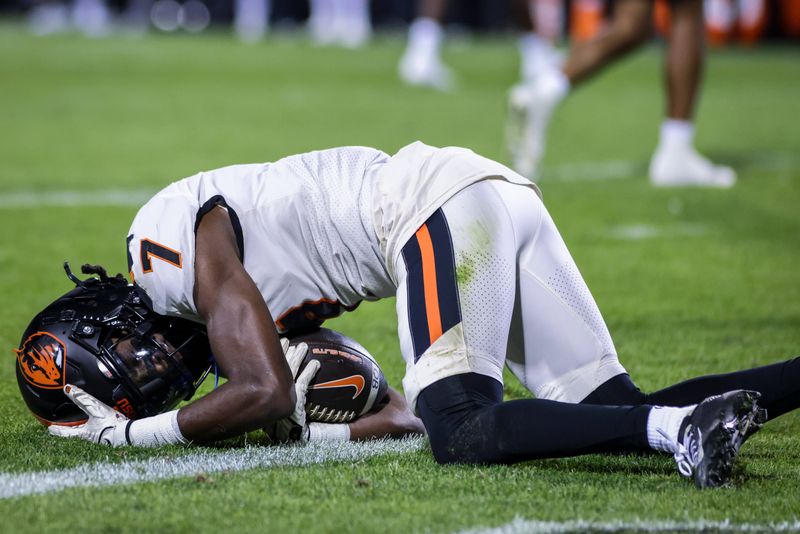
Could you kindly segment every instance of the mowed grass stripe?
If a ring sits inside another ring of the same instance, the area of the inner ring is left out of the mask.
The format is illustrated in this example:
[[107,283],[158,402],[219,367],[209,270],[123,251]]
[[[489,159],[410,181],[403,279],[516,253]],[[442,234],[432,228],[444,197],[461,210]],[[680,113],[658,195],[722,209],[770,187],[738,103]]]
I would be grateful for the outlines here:
[[328,442],[312,443],[302,446],[250,447],[222,452],[202,451],[184,456],[112,463],[103,462],[86,464],[70,469],[13,474],[5,473],[0,474],[0,499],[5,499],[54,492],[76,487],[98,487],[147,482],[193,476],[203,473],[234,472],[281,466],[304,466],[332,462],[349,462],[389,454],[402,454],[416,451],[423,447],[425,442],[423,438],[398,440],[380,440],[369,442]]
[[602,522],[586,520],[576,520],[563,522],[528,520],[517,518],[510,523],[493,528],[468,530],[462,531],[458,534],[551,534],[573,532],[718,532],[745,533],[774,532],[800,532],[800,521],[768,523],[735,523],[728,521],[707,521],[703,520],[687,521],[651,521],[647,520]]

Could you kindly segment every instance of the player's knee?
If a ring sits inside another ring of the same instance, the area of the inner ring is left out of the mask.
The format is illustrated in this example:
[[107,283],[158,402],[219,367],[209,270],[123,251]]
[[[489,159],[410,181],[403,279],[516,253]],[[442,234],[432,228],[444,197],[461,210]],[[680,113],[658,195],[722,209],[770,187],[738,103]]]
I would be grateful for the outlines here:
[[446,445],[438,444],[435,445],[431,442],[432,453],[435,460],[438,464],[443,465],[458,463],[464,463],[461,459],[457,451],[449,450]]
[[436,461],[441,464],[462,463],[491,463],[495,462],[494,438],[495,428],[492,407],[502,399],[502,385],[494,379],[470,373],[440,380],[422,391],[417,401],[417,408],[428,435],[433,455]]
[[451,464],[470,464],[493,463],[489,458],[494,455],[487,455],[485,450],[477,443],[472,439],[459,439],[452,435],[441,441],[437,442],[431,441],[431,447],[434,458],[438,464],[442,465]]
[[502,441],[497,439],[498,422],[494,416],[494,410],[486,408],[481,410],[477,410],[461,420],[458,424],[448,428],[445,433],[432,433],[428,430],[433,455],[438,464],[487,464],[503,462]]
[[623,48],[631,48],[642,44],[648,40],[652,34],[652,24],[648,18],[643,18],[637,14],[620,17],[612,22],[612,30],[614,34]]
[[626,47],[633,47],[638,46],[649,40],[652,32],[649,24],[641,25],[630,24],[626,23],[621,26],[619,34],[621,40]]

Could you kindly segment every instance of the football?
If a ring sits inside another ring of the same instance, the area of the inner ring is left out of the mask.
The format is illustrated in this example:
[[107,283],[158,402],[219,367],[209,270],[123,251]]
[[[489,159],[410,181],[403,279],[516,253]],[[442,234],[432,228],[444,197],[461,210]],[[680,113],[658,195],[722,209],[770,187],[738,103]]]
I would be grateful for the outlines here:
[[342,334],[326,328],[321,328],[313,332],[290,339],[292,346],[304,341],[308,346],[309,351],[302,365],[301,370],[313,359],[320,361],[319,370],[310,384],[306,402],[306,413],[309,421],[329,423],[345,423],[354,420],[382,403],[387,395],[388,387],[386,380],[378,364],[369,352],[356,341]]

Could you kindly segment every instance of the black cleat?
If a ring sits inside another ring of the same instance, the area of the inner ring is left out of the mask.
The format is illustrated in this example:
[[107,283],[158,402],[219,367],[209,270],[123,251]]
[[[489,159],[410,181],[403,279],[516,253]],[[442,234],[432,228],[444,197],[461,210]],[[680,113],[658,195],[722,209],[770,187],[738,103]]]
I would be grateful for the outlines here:
[[737,390],[710,397],[701,402],[682,424],[674,456],[677,464],[679,473],[686,477],[693,477],[697,488],[718,487],[726,484],[730,475],[734,460],[743,442],[760,428],[766,419],[766,412],[756,404],[760,394],[754,391]]

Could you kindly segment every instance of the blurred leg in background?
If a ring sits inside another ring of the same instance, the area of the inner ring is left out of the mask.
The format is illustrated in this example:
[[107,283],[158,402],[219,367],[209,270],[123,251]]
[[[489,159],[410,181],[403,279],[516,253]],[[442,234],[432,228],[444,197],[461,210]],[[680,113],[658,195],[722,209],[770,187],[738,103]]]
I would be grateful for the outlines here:
[[353,49],[361,47],[369,41],[372,31],[370,16],[369,0],[311,0],[310,5],[311,11],[308,24],[311,35],[315,42],[321,45],[337,45]]
[[399,74],[402,80],[409,85],[429,87],[444,91],[451,89],[455,83],[450,69],[441,61],[441,49],[444,31],[442,25],[447,5],[447,0],[419,0],[417,16],[409,27],[407,47],[399,63]]
[[[409,28],[407,47],[401,59],[398,70],[402,80],[409,85],[429,87],[444,91],[454,88],[454,75],[441,59],[441,50],[444,36],[443,23],[447,8],[447,0],[420,0],[417,18],[412,23]],[[561,59],[552,45],[560,30],[559,14],[563,0],[545,0],[541,1],[543,16],[549,21],[556,20],[550,27],[556,26],[556,30],[540,35],[535,33],[533,24],[535,4],[531,0],[510,0],[515,26],[520,34],[518,43],[521,59],[521,76],[523,80],[530,80],[546,65],[557,66]]]
[[31,32],[37,35],[46,35],[68,31],[75,29],[90,37],[103,37],[111,31],[111,14],[104,0],[75,0],[71,2],[45,2],[37,4],[30,11],[28,21]]
[[[611,22],[594,37],[573,46],[564,66],[542,73],[530,82],[523,82],[512,89],[509,102],[511,123],[522,123],[518,136],[509,138],[509,147],[514,166],[519,173],[534,179],[545,148],[545,136],[552,114],[571,89],[647,41],[651,36],[652,0],[616,0]],[[704,58],[703,0],[675,0],[672,4],[672,28],[666,55],[666,73],[667,109],[659,143],[650,164],[650,178],[653,185],[666,186],[694,185],[716,187],[731,187],[735,181],[735,174],[730,168],[714,165],[694,150],[693,143],[694,133],[693,118]]]
[[519,33],[518,42],[520,57],[520,76],[522,80],[531,80],[537,77],[539,72],[545,72],[560,67],[564,57],[555,49],[553,43],[559,39],[563,22],[563,0],[512,0],[511,4],[514,24]]
[[255,42],[263,38],[269,28],[269,21],[271,9],[271,0],[234,0],[234,14],[233,25],[236,36],[241,40],[247,42]]
[[671,186],[694,185],[714,187],[731,187],[736,181],[735,172],[730,167],[715,165],[696,151],[694,147],[694,128],[693,119],[698,98],[705,54],[705,29],[702,2],[694,0],[672,2],[671,18],[672,24],[665,64],[665,77],[667,97],[667,115],[661,126],[659,143],[650,163],[650,181],[657,186]]

